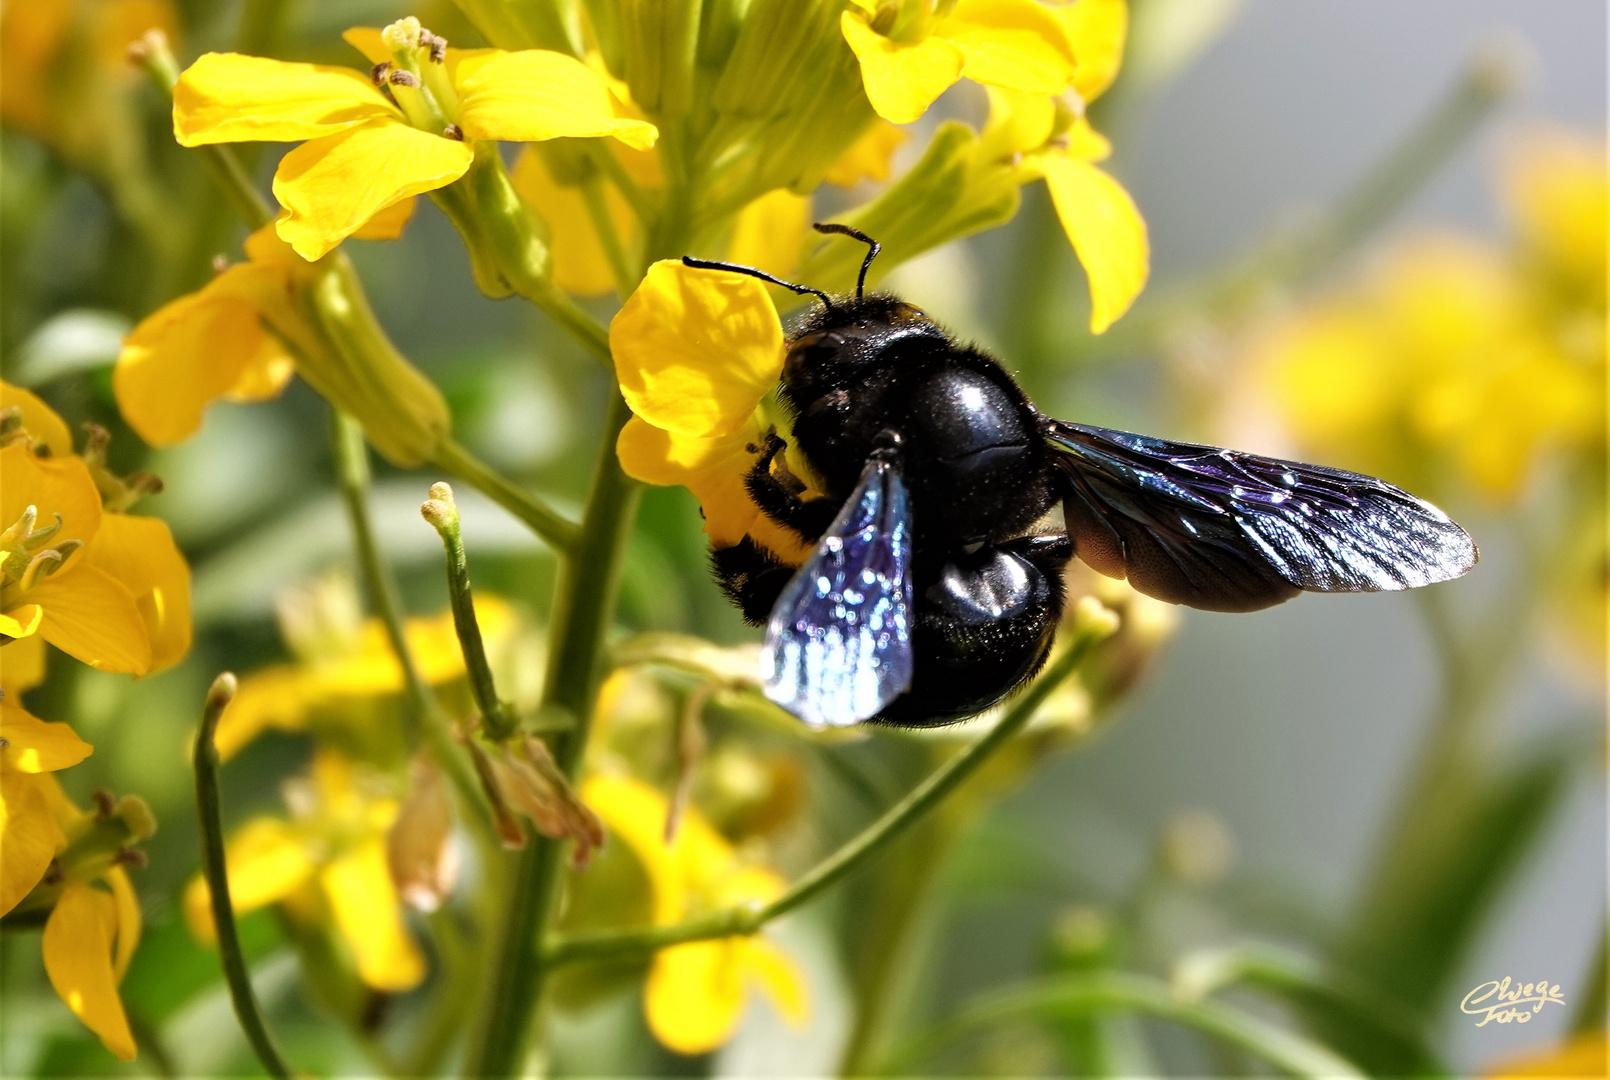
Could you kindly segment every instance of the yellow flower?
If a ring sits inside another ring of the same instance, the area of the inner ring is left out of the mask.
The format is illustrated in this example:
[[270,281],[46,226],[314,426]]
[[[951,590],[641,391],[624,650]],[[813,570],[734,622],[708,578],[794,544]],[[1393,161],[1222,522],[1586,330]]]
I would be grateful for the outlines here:
[[[272,187],[283,210],[276,226],[279,235],[307,260],[318,259],[384,209],[410,197],[452,184],[470,168],[478,141],[532,142],[556,138],[612,136],[638,148],[652,144],[658,132],[651,124],[617,117],[605,82],[579,60],[550,51],[449,50],[423,38],[417,20],[407,19],[386,29],[383,43],[390,56],[370,54],[370,60],[395,63],[386,80],[390,97],[366,75],[346,68],[287,62],[236,54],[204,54],[182,75],[175,88],[174,132],[182,146],[239,141],[302,141],[281,161]],[[377,35],[360,31],[353,36],[372,47]]]
[[[615,835],[631,849],[651,882],[654,925],[671,925],[704,912],[768,901],[783,893],[784,881],[771,871],[746,864],[729,843],[694,810],[686,812],[672,844],[663,840],[668,802],[658,791],[626,776],[597,775],[584,784],[583,796]],[[722,1046],[737,1028],[750,984],[760,988],[790,1023],[802,1026],[807,1015],[807,989],[798,967],[786,953],[760,936],[736,937],[675,945],[656,952],[644,997],[649,1026],[660,1043],[682,1054],[702,1054]]]
[[864,179],[882,183],[889,178],[893,153],[910,138],[904,130],[880,118],[867,128],[866,132],[824,173],[824,182],[848,189]]
[[[359,978],[369,987],[382,992],[402,992],[420,983],[425,973],[425,960],[402,921],[398,895],[387,864],[387,834],[398,813],[398,800],[373,790],[372,780],[335,751],[320,750],[314,758],[310,780],[291,791],[292,821],[262,816],[246,823],[226,844],[229,889],[235,912],[242,913],[276,902],[299,924],[317,927],[330,926],[348,946]],[[187,923],[197,939],[210,944],[216,940],[206,880],[198,874],[186,887],[183,903]]]
[[1527,1080],[1531,1078],[1574,1078],[1578,1080],[1605,1076],[1607,1072],[1607,1039],[1605,1031],[1580,1034],[1550,1051],[1510,1060],[1484,1073],[1488,1080]]
[[[396,726],[374,724],[377,699],[398,699],[405,689],[404,677],[379,618],[358,622],[355,598],[331,597],[325,584],[325,594],[309,602],[322,610],[290,613],[282,621],[286,637],[300,657],[299,663],[270,666],[241,679],[237,694],[222,716],[215,737],[220,756],[226,760],[267,728],[298,732],[311,726],[356,753],[385,758],[395,746],[373,746],[377,728],[394,735]],[[438,688],[463,679],[465,668],[450,610],[436,615],[405,620],[405,637],[427,683]],[[475,611],[486,644],[494,659],[517,630],[513,612],[502,599],[485,593],[475,596]]]
[[1129,194],[1114,178],[1094,165],[1111,154],[1111,144],[1088,124],[1083,109],[1112,83],[1121,60],[1127,24],[1127,8],[1123,0],[1080,0],[1055,10],[1065,26],[1080,61],[1070,93],[1059,99],[1002,88],[990,87],[990,121],[982,139],[995,156],[1021,155],[1023,168],[1045,180],[1062,226],[1086,272],[1091,294],[1091,332],[1100,334],[1127,310],[1144,286],[1149,272],[1149,243],[1145,223]]
[[75,765],[91,753],[91,747],[78,738],[67,724],[41,721],[13,702],[9,693],[0,703],[0,737],[6,744],[0,751],[0,848],[4,848],[4,858],[0,860],[0,916],[10,911],[40,882],[52,860],[66,845],[66,837],[52,812],[48,790],[40,784],[39,775]]
[[114,866],[103,875],[110,892],[86,883],[70,882],[65,885],[45,924],[42,947],[45,969],[53,988],[74,1014],[99,1037],[104,1046],[123,1061],[132,1061],[138,1053],[117,988],[130,963],[140,935],[141,915],[138,900],[123,868]]
[[[277,397],[295,370],[335,405],[357,417],[374,447],[390,460],[409,467],[423,463],[450,426],[447,407],[438,390],[389,345],[367,306],[348,289],[338,300],[348,320],[337,338],[309,321],[306,310],[316,290],[344,290],[350,270],[343,265],[308,265],[267,225],[246,239],[247,261],[230,266],[200,290],[175,299],[142,320],[126,338],[113,372],[113,390],[124,418],[149,445],[166,446],[185,440],[199,429],[205,409],[215,400],[260,401]],[[357,234],[377,239],[396,234],[407,220],[407,204],[383,211]]]
[[[621,390],[634,414],[622,431],[616,448],[624,471],[645,483],[686,486],[703,505],[706,533],[715,549],[738,544],[746,534],[785,561],[798,564],[810,550],[798,537],[762,516],[745,493],[744,481],[770,431],[785,439],[791,434],[788,419],[770,395],[782,371],[784,339],[780,320],[764,286],[753,278],[717,271],[689,268],[676,260],[656,262],[610,325],[611,346]],[[802,462],[780,452],[773,466],[807,479]]]
[[[10,384],[0,383],[0,406],[20,418],[0,454],[0,519],[13,524],[0,538],[4,588],[0,593],[0,632],[13,639],[38,635],[86,663],[107,670],[143,674],[172,666],[188,652],[191,636],[189,568],[163,521],[106,510],[94,475],[84,459],[74,455],[65,423],[37,397]],[[40,665],[43,657],[34,652],[26,659],[29,667]],[[107,473],[108,484],[122,486]]]
[[941,16],[927,0],[886,1],[858,0],[841,15],[841,32],[859,61],[864,88],[874,109],[883,119],[900,124],[916,121],[940,94],[963,76],[986,85],[1048,95],[1062,93],[1074,78],[1077,50],[1059,19],[1035,0],[958,0]]

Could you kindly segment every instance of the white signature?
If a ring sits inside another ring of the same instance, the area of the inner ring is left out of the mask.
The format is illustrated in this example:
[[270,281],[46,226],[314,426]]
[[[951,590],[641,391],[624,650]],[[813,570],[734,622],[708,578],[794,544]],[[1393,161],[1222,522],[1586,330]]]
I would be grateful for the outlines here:
[[1483,983],[1468,993],[1461,1003],[1461,1012],[1482,1017],[1474,1026],[1481,1027],[1492,1021],[1500,1023],[1525,1023],[1547,1003],[1565,1004],[1559,985],[1549,985],[1546,981],[1534,983],[1513,983],[1512,978],[1506,977],[1501,980]]

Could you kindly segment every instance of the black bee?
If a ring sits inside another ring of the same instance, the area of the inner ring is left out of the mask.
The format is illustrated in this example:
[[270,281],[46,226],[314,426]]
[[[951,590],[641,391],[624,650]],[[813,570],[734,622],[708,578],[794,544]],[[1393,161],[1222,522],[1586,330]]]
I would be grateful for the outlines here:
[[[772,433],[747,478],[747,492],[761,513],[816,546],[802,565],[789,565],[751,539],[713,552],[713,565],[725,591],[751,623],[766,625],[763,667],[767,695],[810,724],[840,726],[871,720],[901,726],[931,726],[965,718],[999,701],[1041,668],[1049,652],[1064,604],[1063,568],[1073,556],[1155,598],[1214,611],[1251,611],[1282,602],[1302,591],[1374,591],[1412,588],[1461,576],[1478,560],[1472,538],[1436,507],[1378,479],[1355,473],[1055,420],[1041,415],[996,359],[956,341],[921,311],[889,294],[864,294],[865,277],[880,245],[846,225],[816,226],[869,244],[854,297],[833,297],[744,266],[684,258],[685,265],[755,276],[822,301],[788,341],[780,396],[793,415],[793,446]],[[803,483],[772,463],[784,448],[804,457],[826,494],[802,500]],[[1060,500],[1065,525],[1051,534],[1035,531]]]

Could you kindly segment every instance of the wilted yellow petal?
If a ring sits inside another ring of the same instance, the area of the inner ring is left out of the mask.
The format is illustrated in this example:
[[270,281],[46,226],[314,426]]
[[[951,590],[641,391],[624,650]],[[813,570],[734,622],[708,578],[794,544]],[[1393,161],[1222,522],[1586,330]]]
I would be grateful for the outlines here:
[[1066,29],[1077,64],[1073,79],[1074,89],[1086,103],[1093,101],[1110,86],[1116,77],[1122,61],[1128,20],[1127,0],[1077,0],[1072,3],[1050,8]]
[[[231,903],[237,916],[284,898],[308,880],[314,868],[305,844],[289,824],[272,818],[257,818],[244,825],[226,844],[225,858]],[[183,903],[187,925],[196,939],[210,945],[216,942],[216,932],[212,918],[210,892],[205,878],[198,874],[186,887]]]
[[780,376],[783,358],[781,323],[762,283],[735,273],[691,268],[674,259],[657,261],[611,323],[610,340],[621,391],[634,413],[658,427],[684,435],[709,436],[731,433],[744,423]]
[[43,443],[56,457],[69,456],[73,453],[73,441],[66,423],[47,404],[27,390],[0,380],[0,409],[17,408],[21,413],[22,426],[36,442]]
[[942,38],[931,37],[915,42],[895,42],[875,32],[862,12],[846,11],[841,14],[841,32],[859,61],[865,92],[874,110],[885,120],[898,124],[910,123],[918,119],[935,100],[961,77],[966,60],[963,49]]
[[0,916],[8,913],[39,883],[54,856],[66,846],[66,838],[50,808],[46,793],[37,775],[0,769],[0,845],[5,852],[0,861]]
[[798,195],[785,188],[778,188],[750,202],[738,215],[726,261],[759,268],[775,276],[788,278],[799,262],[802,247],[809,232],[811,209],[811,197]]
[[240,141],[298,141],[316,138],[382,117],[401,118],[400,112],[382,96],[365,75],[348,68],[288,62],[232,53],[206,53],[182,73],[174,88],[174,134],[181,146]]
[[744,995],[741,956],[745,941],[735,938],[682,944],[660,950],[654,957],[645,992],[645,1011],[651,1031],[665,1047],[687,1055],[707,1053],[723,1045],[734,1032],[741,1015]]
[[117,915],[117,935],[114,959],[114,977],[120,982],[127,970],[140,939],[142,930],[142,913],[139,901],[125,870],[120,866],[113,866],[105,872],[104,879],[111,888]]
[[396,202],[378,212],[364,224],[351,234],[353,238],[376,241],[385,241],[399,238],[416,210],[417,198],[407,198]]
[[563,137],[611,136],[639,150],[652,146],[659,135],[655,126],[643,121],[617,117],[606,83],[599,75],[575,58],[542,49],[512,52],[493,51],[461,62],[454,78],[462,98],[458,122],[467,138],[527,142]]
[[387,862],[383,838],[376,836],[361,843],[356,849],[329,864],[321,873],[321,880],[339,930],[353,951],[359,975],[368,986],[388,993],[408,990],[422,981],[425,971],[424,959],[403,924]]
[[1040,160],[1059,218],[1088,276],[1092,302],[1091,331],[1099,334],[1127,310],[1144,285],[1149,271],[1149,249],[1145,224],[1128,193],[1113,178],[1092,165],[1063,154],[1047,154]]
[[1061,93],[1071,84],[1077,60],[1063,24],[1044,6],[1034,0],[960,0],[934,31],[960,49],[966,59],[962,74],[975,81],[1019,90],[1049,94]]
[[[21,634],[11,634],[8,630],[0,629],[0,633],[17,638],[0,648],[0,690],[7,696],[19,694],[37,685],[43,680],[45,669],[45,642],[33,633],[42,614],[35,605],[24,605],[36,613],[32,618],[34,626],[30,628],[24,622]],[[9,614],[16,616],[20,609]],[[0,620],[6,620],[7,616],[0,616]]]
[[0,737],[6,744],[0,751],[6,769],[27,773],[54,771],[76,764],[91,754],[93,747],[79,739],[67,723],[43,721],[33,716],[20,706],[7,699],[0,701]]
[[113,388],[122,415],[141,438],[155,447],[181,442],[199,429],[205,407],[222,396],[257,401],[276,395],[294,371],[293,361],[277,338],[263,329],[257,306],[248,298],[252,290],[267,289],[285,280],[271,268],[252,264],[234,265],[199,292],[180,297],[145,318],[126,339],[113,372]]
[[133,595],[124,585],[85,561],[85,555],[79,553],[64,570],[45,578],[26,595],[44,609],[38,632],[46,641],[72,656],[100,670],[144,675],[151,669],[151,648],[144,622]]
[[108,1050],[124,1061],[133,1061],[137,1052],[118,993],[113,964],[113,948],[119,920],[112,895],[83,883],[69,882],[64,888],[44,927],[42,947],[45,970],[54,989],[75,1015],[99,1037]]
[[803,1026],[809,1015],[809,1001],[806,982],[796,962],[786,953],[762,937],[757,936],[744,941],[745,952],[744,965],[749,975],[755,979],[785,1020],[796,1028]]
[[824,174],[825,181],[836,186],[849,188],[864,179],[880,183],[886,181],[890,174],[893,153],[910,137],[906,132],[880,117],[869,126],[864,134],[857,139]]
[[[615,279],[602,243],[593,227],[586,203],[579,188],[561,185],[553,180],[535,148],[526,146],[519,155],[512,176],[513,183],[523,199],[538,210],[549,224],[553,282],[558,288],[577,295],[598,296],[613,292]],[[635,221],[629,209],[611,184],[604,195],[618,235],[626,239]]]
[[276,224],[278,235],[309,261],[320,258],[393,202],[451,184],[468,169],[474,153],[466,143],[421,131],[398,121],[382,119],[310,141],[291,151],[280,162],[273,183],[274,195],[284,209]]
[[189,650],[192,634],[190,603],[190,568],[176,546],[168,525],[158,518],[106,512],[95,544],[85,551],[86,564],[101,569],[124,585],[133,595],[144,623],[151,649],[151,672],[162,670],[179,661]]
[[101,496],[84,462],[76,457],[39,457],[19,442],[0,449],[0,530],[14,524],[30,505],[36,509],[36,529],[54,524],[54,515],[62,516],[62,526],[52,539],[53,544],[69,538],[91,543],[99,530],[101,518]]

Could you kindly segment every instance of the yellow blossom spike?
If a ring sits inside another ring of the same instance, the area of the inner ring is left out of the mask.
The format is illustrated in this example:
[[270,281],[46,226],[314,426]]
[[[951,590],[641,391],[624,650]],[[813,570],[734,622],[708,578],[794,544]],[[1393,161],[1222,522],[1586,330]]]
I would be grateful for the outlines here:
[[1029,92],[1059,94],[1070,86],[1076,67],[1075,54],[1062,23],[1043,5],[1034,0],[959,0],[934,31],[960,49],[965,57],[963,76],[978,82]]
[[0,769],[0,844],[4,849],[4,858],[0,860],[0,916],[10,912],[40,881],[56,854],[66,846],[66,836],[51,809],[42,775],[17,772]]
[[562,137],[611,136],[636,149],[649,149],[657,139],[658,129],[645,121],[617,118],[605,80],[577,59],[544,49],[513,52],[491,52],[461,61],[454,79],[461,96],[458,122],[467,138],[530,142]]
[[279,236],[309,262],[320,258],[391,204],[417,194],[443,187],[462,176],[473,159],[473,150],[463,142],[424,132],[397,122],[381,120],[315,139],[292,150],[281,161],[273,182],[274,195],[284,209],[275,226]]
[[47,404],[27,390],[0,380],[0,409],[16,408],[21,411],[23,427],[35,441],[49,448],[51,454],[58,457],[71,456],[73,452],[73,439],[65,422]]
[[92,747],[77,736],[68,724],[40,720],[9,700],[0,700],[0,737],[6,744],[0,753],[6,769],[26,773],[49,772],[73,766],[92,754]]
[[1040,161],[1057,213],[1088,278],[1092,303],[1091,332],[1101,334],[1127,309],[1144,286],[1149,270],[1149,249],[1145,224],[1128,193],[1110,176],[1088,163],[1064,154],[1046,154]]
[[1116,77],[1122,62],[1128,22],[1127,0],[1077,0],[1050,9],[1066,29],[1077,63],[1073,78],[1073,88],[1085,103],[1093,101],[1109,88]]
[[131,1062],[136,1056],[136,1047],[118,994],[113,962],[114,941],[118,928],[118,911],[112,895],[86,884],[69,882],[64,888],[44,927],[42,949],[45,969],[53,988],[78,1018],[98,1036],[107,1049],[122,1060]]
[[880,117],[894,124],[908,124],[919,118],[938,97],[961,77],[967,57],[961,48],[939,37],[931,37],[915,42],[895,42],[873,31],[864,12],[846,11],[841,14],[841,32],[859,61],[864,87],[869,101]]
[[348,68],[288,62],[232,53],[206,53],[182,73],[174,88],[174,131],[177,142],[186,147],[234,141],[299,141],[316,138],[384,117],[401,121],[401,114],[363,74]]
[[610,325],[610,342],[622,393],[635,414],[659,428],[680,434],[705,437],[730,433],[744,423],[781,375],[783,356],[781,323],[763,284],[752,278],[726,272],[691,268],[673,259],[656,262]]

